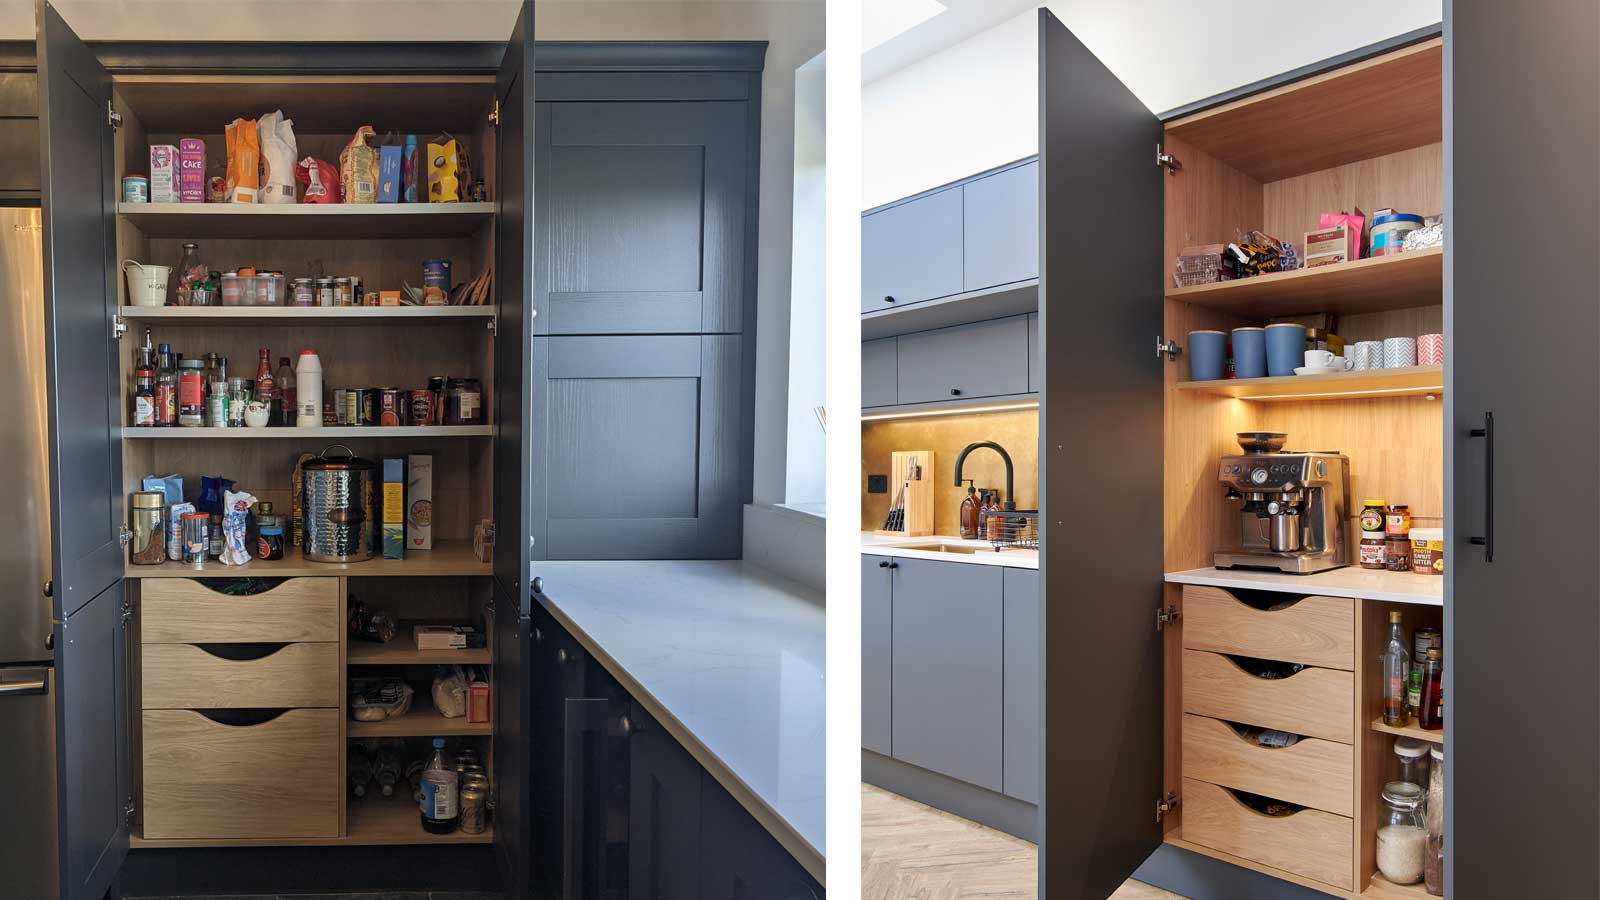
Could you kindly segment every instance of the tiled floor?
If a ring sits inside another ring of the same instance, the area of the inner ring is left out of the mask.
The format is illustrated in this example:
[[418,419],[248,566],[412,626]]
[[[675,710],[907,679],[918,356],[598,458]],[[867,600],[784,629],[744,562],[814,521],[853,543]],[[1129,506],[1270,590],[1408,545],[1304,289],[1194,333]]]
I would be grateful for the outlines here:
[[[986,900],[1037,900],[1037,849],[1034,844],[869,785],[862,785],[862,900],[963,900],[977,897]],[[1186,900],[1178,895],[1129,880],[1109,900]]]

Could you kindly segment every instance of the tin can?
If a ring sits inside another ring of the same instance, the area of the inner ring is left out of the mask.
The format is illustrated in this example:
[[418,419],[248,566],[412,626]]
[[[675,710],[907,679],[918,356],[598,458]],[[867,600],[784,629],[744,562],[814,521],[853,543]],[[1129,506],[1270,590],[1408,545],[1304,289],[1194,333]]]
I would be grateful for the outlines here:
[[147,176],[139,175],[129,175],[123,177],[121,182],[122,188],[122,202],[127,203],[150,203],[150,184]]
[[335,305],[336,293],[333,277],[320,277],[315,280],[316,288],[316,306],[331,307]]
[[487,792],[484,787],[475,784],[461,788],[460,793],[459,831],[466,834],[479,834],[484,832],[487,826]]
[[346,412],[346,405],[349,393],[347,389],[335,388],[332,392],[333,397],[334,425],[350,425]]
[[404,392],[393,388],[379,389],[378,418],[378,424],[385,427],[397,427],[402,425],[405,407]]
[[354,305],[353,298],[353,288],[349,277],[342,276],[333,278],[334,286],[334,306],[347,307]]
[[435,424],[435,396],[431,390],[419,390],[410,392],[409,403],[410,425],[415,426],[430,426]]
[[361,277],[353,274],[350,278],[352,305],[364,305],[364,294]]
[[359,419],[357,423],[364,426],[374,426],[378,424],[381,388],[368,388],[359,391]]
[[447,305],[451,284],[451,264],[449,259],[438,258],[423,260],[423,289],[424,305]]
[[317,305],[316,283],[314,279],[302,277],[292,280],[292,304],[297,307],[311,307]]

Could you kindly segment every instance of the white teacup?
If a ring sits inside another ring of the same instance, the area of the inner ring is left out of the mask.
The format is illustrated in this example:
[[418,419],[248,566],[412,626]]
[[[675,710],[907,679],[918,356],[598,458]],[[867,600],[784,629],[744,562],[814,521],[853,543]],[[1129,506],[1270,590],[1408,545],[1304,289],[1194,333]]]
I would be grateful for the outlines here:
[[1341,370],[1348,370],[1352,363],[1341,356],[1337,356],[1329,350],[1308,350],[1304,352],[1305,368],[1337,368]]

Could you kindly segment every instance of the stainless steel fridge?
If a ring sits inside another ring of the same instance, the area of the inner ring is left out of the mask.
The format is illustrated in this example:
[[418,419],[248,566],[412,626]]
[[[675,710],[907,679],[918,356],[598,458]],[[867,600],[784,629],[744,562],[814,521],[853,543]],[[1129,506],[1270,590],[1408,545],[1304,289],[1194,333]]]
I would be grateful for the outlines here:
[[4,895],[49,900],[58,897],[55,672],[53,660],[51,604],[43,586],[50,577],[50,515],[46,385],[46,361],[40,211],[37,207],[0,207],[0,794],[8,807],[0,845],[0,872],[5,873]]

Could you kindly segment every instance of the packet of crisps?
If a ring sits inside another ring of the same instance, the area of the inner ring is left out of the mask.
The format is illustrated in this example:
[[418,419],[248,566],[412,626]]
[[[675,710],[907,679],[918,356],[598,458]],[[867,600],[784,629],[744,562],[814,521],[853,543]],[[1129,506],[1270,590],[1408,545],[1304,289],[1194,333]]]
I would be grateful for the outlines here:
[[227,164],[225,202],[254,204],[259,186],[260,166],[259,147],[255,120],[238,118],[225,127],[225,137]]
[[371,126],[364,125],[359,128],[340,154],[339,161],[343,203],[376,203],[379,173],[379,159],[375,131]]
[[441,134],[427,144],[428,202],[458,202],[464,199],[464,186],[470,179],[470,167],[464,145],[448,134]]

